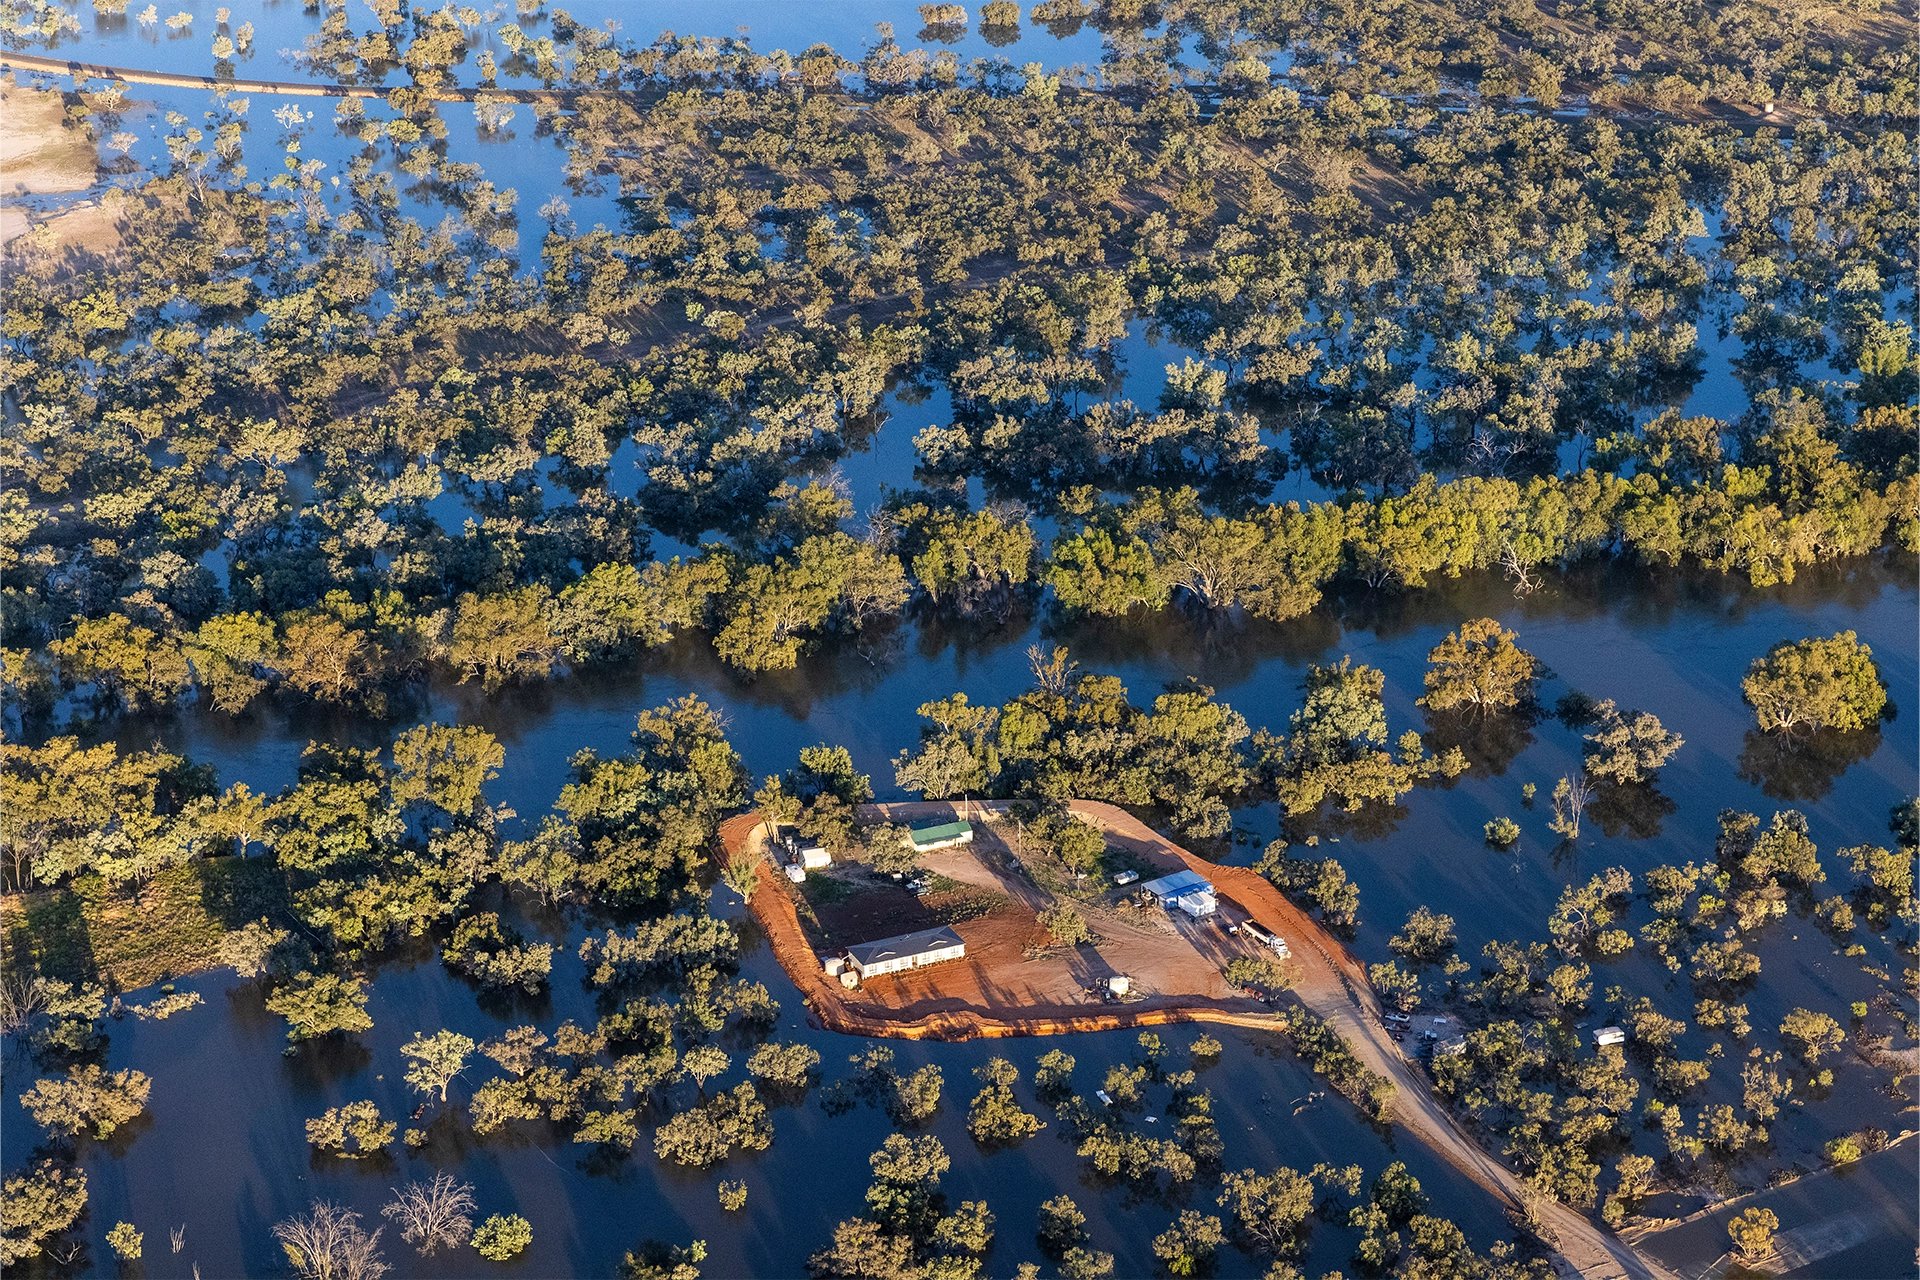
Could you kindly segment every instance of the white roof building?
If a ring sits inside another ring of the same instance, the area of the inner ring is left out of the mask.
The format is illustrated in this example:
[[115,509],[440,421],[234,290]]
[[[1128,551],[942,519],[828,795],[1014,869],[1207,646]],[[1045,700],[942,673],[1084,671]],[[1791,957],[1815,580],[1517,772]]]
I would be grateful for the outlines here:
[[1189,869],[1158,878],[1141,885],[1141,891],[1157,900],[1169,909],[1177,907],[1196,918],[1212,914],[1218,908],[1212,885],[1200,874]]
[[965,941],[949,926],[936,928],[852,946],[847,953],[850,964],[863,980],[884,974],[905,971],[965,956]]

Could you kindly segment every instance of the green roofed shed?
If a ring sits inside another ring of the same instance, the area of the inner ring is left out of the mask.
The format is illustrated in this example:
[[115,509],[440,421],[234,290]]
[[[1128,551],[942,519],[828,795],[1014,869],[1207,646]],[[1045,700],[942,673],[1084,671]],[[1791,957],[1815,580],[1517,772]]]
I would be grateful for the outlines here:
[[961,820],[944,823],[910,826],[908,830],[909,838],[916,852],[923,852],[969,843],[973,840],[973,829],[969,822]]

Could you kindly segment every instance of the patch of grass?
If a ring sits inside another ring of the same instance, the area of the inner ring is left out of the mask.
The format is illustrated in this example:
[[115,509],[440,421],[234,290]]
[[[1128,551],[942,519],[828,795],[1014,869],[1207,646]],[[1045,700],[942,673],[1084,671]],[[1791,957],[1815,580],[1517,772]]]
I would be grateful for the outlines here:
[[281,921],[287,914],[282,876],[268,859],[220,858],[164,870],[136,893],[130,886],[111,890],[91,876],[71,888],[8,898],[5,910],[5,937],[8,962],[32,963],[45,975],[69,981],[106,981],[119,990],[130,990],[210,967],[218,962],[218,944],[227,931],[264,916]]
[[1036,885],[1053,896],[1072,899],[1083,904],[1099,904],[1115,888],[1114,877],[1123,871],[1134,870],[1143,881],[1162,874],[1156,867],[1131,851],[1109,844],[1099,860],[1080,878],[1062,861],[1035,841],[1030,843],[1020,862]]
[[933,889],[921,898],[922,904],[940,924],[948,925],[983,918],[1007,906],[1012,901],[1007,895],[983,888],[946,881],[955,888],[948,890]]
[[828,905],[840,902],[866,891],[867,886],[843,878],[824,875],[817,872],[809,872],[805,880],[799,887],[808,903],[814,905]]

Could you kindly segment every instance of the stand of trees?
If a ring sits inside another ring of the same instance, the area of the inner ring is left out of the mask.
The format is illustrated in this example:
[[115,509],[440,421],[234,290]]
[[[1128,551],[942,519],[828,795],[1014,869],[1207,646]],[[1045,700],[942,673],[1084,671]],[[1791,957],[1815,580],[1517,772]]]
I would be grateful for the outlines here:
[[[390,710],[429,672],[495,687],[635,652],[696,629],[743,672],[776,670],[832,642],[876,652],[890,621],[915,608],[991,617],[1041,588],[1064,610],[1113,616],[1168,605],[1293,618],[1338,580],[1404,587],[1497,565],[1516,577],[1596,554],[1787,581],[1808,563],[1916,542],[1911,323],[1887,319],[1888,284],[1913,271],[1911,216],[1900,204],[1913,74],[1892,48],[1856,48],[1841,27],[1742,6],[1676,27],[1654,12],[1367,17],[1365,3],[1337,21],[1202,2],[1172,10],[1065,6],[1107,34],[1108,56],[1088,75],[928,56],[885,37],[857,64],[819,45],[796,57],[694,36],[641,45],[566,20],[541,37],[510,25],[508,76],[626,89],[536,111],[570,153],[558,183],[642,193],[622,227],[579,230],[557,196],[535,214],[448,151],[435,103],[476,33],[440,17],[354,32],[335,14],[306,56],[333,75],[408,78],[380,104],[258,121],[219,103],[207,130],[169,121],[170,170],[112,199],[129,232],[117,253],[73,267],[24,237],[4,288],[8,447],[0,453],[0,683],[16,716],[40,730],[65,694],[88,715],[198,702],[236,712],[263,696]],[[901,487],[865,525],[820,473],[883,427],[887,391],[945,389],[953,413],[919,438],[921,490]],[[1747,409],[1722,421],[1672,413],[1700,375],[1695,329],[1714,306],[1733,313]],[[1119,399],[1115,343],[1141,321],[1183,345],[1150,406]],[[72,94],[77,130],[113,136],[124,94]],[[1338,497],[1323,503],[1268,505],[1272,482],[1297,467]],[[338,206],[300,140],[330,128],[340,148]],[[405,214],[388,162],[452,219],[436,230]],[[1701,116],[1775,103],[1793,139]],[[1065,520],[1052,548],[1038,547],[1028,510]],[[538,259],[519,259],[520,225],[539,218]],[[700,549],[654,560],[654,530]],[[1589,114],[1566,121],[1546,107],[1578,91]],[[1294,59],[1287,85],[1264,69],[1282,48]],[[1821,360],[1852,381],[1830,386],[1805,370]],[[1562,469],[1566,443],[1582,442],[1589,464]],[[990,503],[968,508],[966,479],[984,482]],[[1436,109],[1473,86],[1477,110]],[[1191,34],[1199,63],[1168,61]]]

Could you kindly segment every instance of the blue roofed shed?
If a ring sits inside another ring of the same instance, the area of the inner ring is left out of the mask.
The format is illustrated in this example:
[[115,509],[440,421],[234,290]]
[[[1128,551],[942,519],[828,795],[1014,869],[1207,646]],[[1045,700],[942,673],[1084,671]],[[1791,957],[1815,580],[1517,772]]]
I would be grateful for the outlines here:
[[1212,886],[1205,877],[1189,868],[1148,882],[1140,886],[1141,891],[1161,900],[1166,900],[1179,897],[1187,893],[1199,891],[1210,891]]

